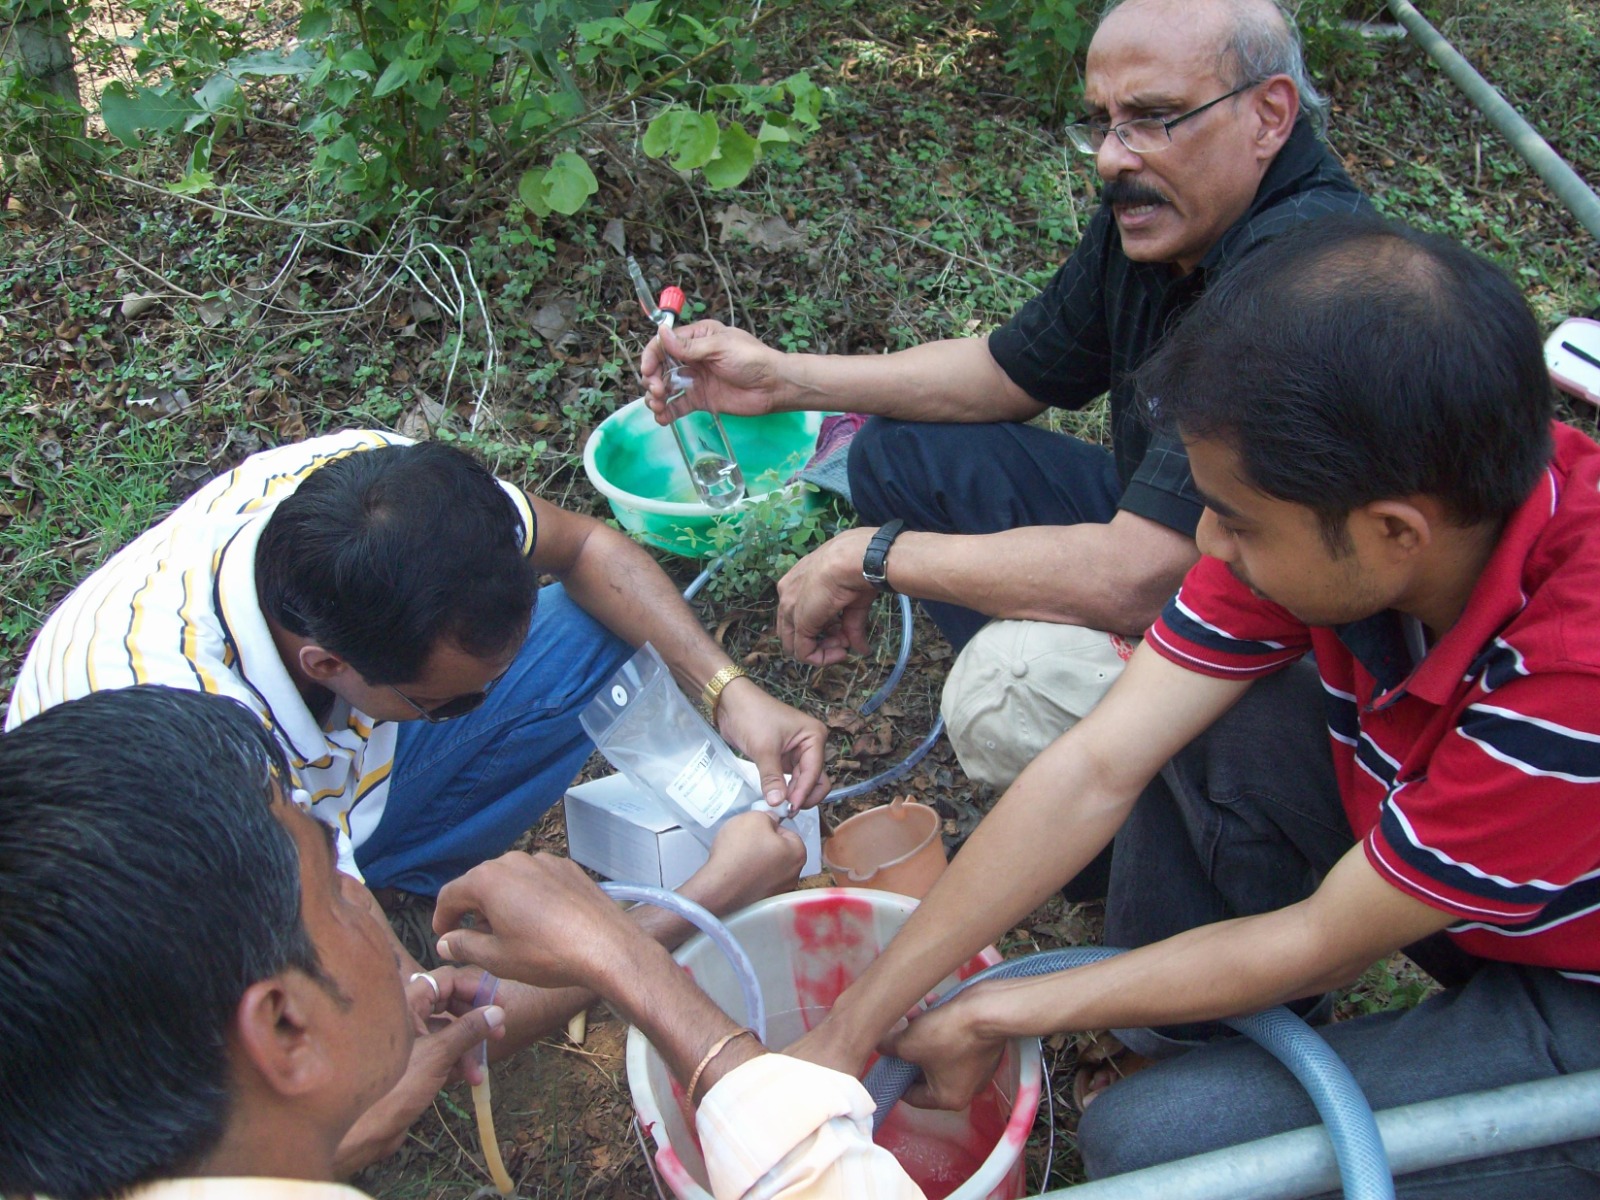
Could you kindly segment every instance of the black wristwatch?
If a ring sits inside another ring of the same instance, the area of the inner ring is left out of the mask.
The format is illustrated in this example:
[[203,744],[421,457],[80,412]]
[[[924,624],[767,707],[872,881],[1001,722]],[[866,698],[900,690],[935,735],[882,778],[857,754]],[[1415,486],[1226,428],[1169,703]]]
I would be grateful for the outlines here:
[[887,594],[893,594],[895,590],[887,580],[887,559],[891,546],[904,527],[904,520],[895,519],[883,524],[871,538],[863,558],[862,577],[877,590]]

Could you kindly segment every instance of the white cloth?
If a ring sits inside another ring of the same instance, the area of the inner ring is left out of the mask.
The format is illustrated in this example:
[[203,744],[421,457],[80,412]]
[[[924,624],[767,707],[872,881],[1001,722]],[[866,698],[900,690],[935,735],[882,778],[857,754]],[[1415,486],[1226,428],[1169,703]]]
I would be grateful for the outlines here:
[[923,1194],[890,1152],[872,1143],[873,1101],[860,1082],[851,1076],[775,1052],[749,1060],[724,1076],[706,1095],[695,1118],[715,1200],[837,1200],[868,1196],[878,1200],[922,1200]]
[[347,1186],[324,1182],[262,1178],[215,1177],[211,1178],[189,1178],[161,1181],[135,1189],[125,1194],[122,1200],[367,1200],[366,1194]]
[[[854,1077],[780,1054],[766,1054],[741,1065],[718,1081],[700,1106],[696,1121],[716,1200],[925,1200],[921,1192],[890,1153],[871,1142],[872,1100]],[[124,1200],[367,1200],[362,1192],[337,1184],[261,1178],[186,1178],[159,1182],[132,1191]]]
[[[376,722],[337,698],[326,721],[320,724],[305,704],[280,657],[258,602],[255,574],[255,547],[273,509],[314,470],[346,455],[408,440],[375,431],[349,431],[258,453],[210,483],[87,578],[54,611],[35,640],[16,681],[5,725],[8,730],[47,708],[92,692],[149,683],[204,691],[234,698],[256,712],[282,745],[315,814],[340,828],[340,868],[359,878],[352,851],[375,829],[383,813],[398,730],[394,722]],[[521,513],[525,552],[530,552],[534,519],[523,492],[503,484]]]

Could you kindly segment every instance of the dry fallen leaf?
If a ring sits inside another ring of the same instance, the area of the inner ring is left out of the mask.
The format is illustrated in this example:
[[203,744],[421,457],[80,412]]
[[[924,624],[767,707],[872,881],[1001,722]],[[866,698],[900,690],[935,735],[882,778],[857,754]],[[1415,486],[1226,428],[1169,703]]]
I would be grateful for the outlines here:
[[861,728],[863,720],[860,714],[852,708],[834,707],[828,709],[824,719],[829,728],[850,733],[854,733]]
[[780,216],[774,215],[765,217],[736,205],[731,205],[714,216],[721,227],[719,243],[726,243],[736,234],[756,248],[775,252],[802,249],[805,245],[805,237]]

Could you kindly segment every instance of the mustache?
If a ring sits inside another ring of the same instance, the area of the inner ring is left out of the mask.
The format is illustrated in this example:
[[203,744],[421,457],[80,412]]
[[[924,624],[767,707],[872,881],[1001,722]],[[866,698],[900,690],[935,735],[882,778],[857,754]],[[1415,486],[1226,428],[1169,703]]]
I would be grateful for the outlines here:
[[1103,184],[1100,193],[1102,203],[1114,206],[1135,207],[1145,205],[1169,203],[1168,198],[1155,189],[1140,181],[1124,177],[1118,177]]

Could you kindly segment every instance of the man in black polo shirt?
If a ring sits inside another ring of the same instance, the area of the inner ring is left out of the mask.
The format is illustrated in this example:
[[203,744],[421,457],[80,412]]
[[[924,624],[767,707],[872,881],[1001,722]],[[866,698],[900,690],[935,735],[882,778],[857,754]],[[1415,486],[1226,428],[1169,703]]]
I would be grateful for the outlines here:
[[[1259,241],[1318,215],[1357,210],[1366,203],[1317,135],[1325,103],[1307,80],[1296,31],[1274,0],[1125,0],[1106,14],[1088,51],[1084,119],[1070,130],[1078,149],[1095,155],[1105,197],[1079,246],[1044,291],[989,337],[945,340],[884,356],[785,355],[715,321],[701,322],[651,343],[642,365],[660,421],[691,405],[744,414],[793,409],[848,409],[874,414],[850,448],[850,485],[863,526],[841,534],[803,560],[780,583],[779,628],[787,651],[819,665],[865,649],[866,614],[879,589],[918,596],[960,654],[943,697],[952,740],[970,777],[1000,787],[1095,702],[1120,671],[1131,638],[1151,624],[1197,554],[1192,536],[1201,510],[1181,445],[1145,430],[1132,402],[1131,373],[1206,285]],[[1024,424],[1051,406],[1078,410],[1110,390],[1113,451]],[[696,380],[685,398],[667,408],[662,343]]]

